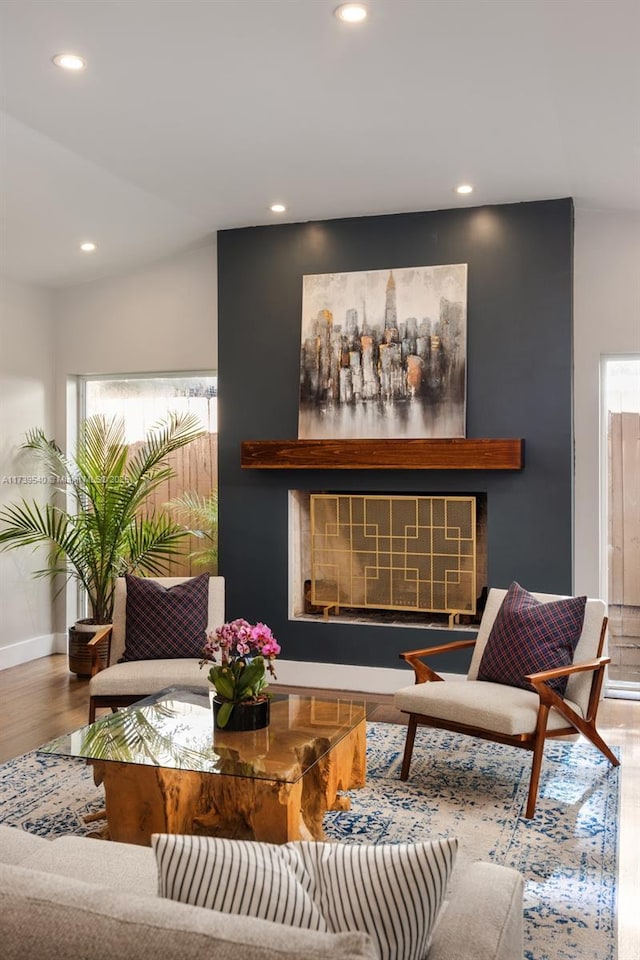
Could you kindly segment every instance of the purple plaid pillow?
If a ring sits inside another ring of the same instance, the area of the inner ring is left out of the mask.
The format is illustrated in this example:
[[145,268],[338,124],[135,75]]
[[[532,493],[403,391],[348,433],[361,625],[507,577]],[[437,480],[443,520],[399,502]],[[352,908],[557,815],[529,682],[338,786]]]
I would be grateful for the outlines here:
[[[531,690],[532,686],[523,678],[528,674],[571,664],[582,630],[587,596],[569,598],[545,603],[538,600],[514,581],[510,586],[493,624],[479,667],[478,680],[490,681]],[[560,695],[564,695],[568,678],[561,677],[549,681],[548,685]]]
[[150,579],[126,575],[127,596],[126,601],[126,626],[125,649],[119,662],[159,659],[190,658],[200,657],[205,643],[208,620],[209,574],[205,573],[168,588]]

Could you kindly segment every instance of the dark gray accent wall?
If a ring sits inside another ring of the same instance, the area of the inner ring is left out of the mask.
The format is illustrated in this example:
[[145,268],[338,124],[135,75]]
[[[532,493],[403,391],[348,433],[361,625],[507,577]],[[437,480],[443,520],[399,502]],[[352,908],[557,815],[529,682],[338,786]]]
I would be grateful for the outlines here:
[[[266,621],[280,640],[285,659],[397,667],[399,651],[444,642],[442,631],[288,620],[288,491],[292,489],[384,493],[487,493],[488,516],[488,577],[490,586],[506,587],[514,579],[529,590],[570,594],[572,587],[572,279],[573,205],[570,199],[230,230],[218,233],[219,335],[219,397],[220,571],[226,578],[227,616]],[[240,444],[244,440],[297,438],[302,275],[467,262],[468,268],[467,437],[524,437],[526,466],[519,472],[343,471],[241,471]],[[468,655],[438,661],[443,670],[466,670]]]

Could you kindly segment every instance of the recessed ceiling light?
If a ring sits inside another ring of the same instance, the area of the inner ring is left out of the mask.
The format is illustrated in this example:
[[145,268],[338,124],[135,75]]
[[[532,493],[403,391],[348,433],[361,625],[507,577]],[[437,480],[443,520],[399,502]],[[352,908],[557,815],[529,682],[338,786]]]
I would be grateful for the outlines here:
[[368,17],[368,11],[366,5],[362,3],[342,3],[334,12],[336,17],[343,22],[352,23],[361,23]]
[[54,64],[66,70],[75,71],[80,71],[86,69],[86,61],[81,57],[75,54],[66,53],[56,55],[52,59]]
[[286,211],[285,205],[281,203],[275,203],[270,206],[270,210],[275,213],[282,213]]
[[88,253],[94,252],[96,249],[96,243],[88,241],[87,242],[83,242],[80,246],[81,251]]
[[455,192],[459,194],[469,194],[473,192],[473,186],[470,184],[461,184],[455,187]]

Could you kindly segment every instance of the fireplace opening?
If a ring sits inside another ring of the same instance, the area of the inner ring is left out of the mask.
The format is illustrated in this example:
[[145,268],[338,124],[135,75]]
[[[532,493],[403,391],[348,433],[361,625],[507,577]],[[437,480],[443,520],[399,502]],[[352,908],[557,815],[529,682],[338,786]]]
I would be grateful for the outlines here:
[[485,493],[416,495],[289,491],[289,560],[290,618],[299,619],[337,620],[348,622],[450,628],[472,628],[479,623],[487,596],[487,499]]

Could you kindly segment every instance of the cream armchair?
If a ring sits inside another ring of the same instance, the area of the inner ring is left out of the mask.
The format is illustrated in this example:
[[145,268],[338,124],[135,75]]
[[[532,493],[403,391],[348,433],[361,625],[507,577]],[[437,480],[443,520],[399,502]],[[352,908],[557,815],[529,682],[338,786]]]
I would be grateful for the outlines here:
[[[168,686],[178,685],[208,688],[207,670],[199,667],[199,658],[169,659],[146,659],[118,663],[125,649],[127,596],[126,579],[120,578],[116,582],[113,623],[97,633],[88,644],[92,656],[89,711],[89,722],[94,722],[97,708],[104,707],[115,708],[125,706]],[[208,630],[214,629],[224,623],[224,577],[210,577],[208,591]],[[185,582],[191,578],[154,578],[156,583],[167,588]],[[100,663],[100,650],[106,646],[109,651],[107,668]]]
[[[458,641],[435,647],[407,652],[399,655],[414,668],[415,684],[398,690],[394,698],[395,706],[409,715],[407,736],[401,772],[402,781],[408,778],[417,726],[426,726],[448,730],[526,749],[534,753],[525,818],[534,816],[545,740],[580,733],[595,745],[615,767],[620,763],[596,730],[596,718],[606,666],[610,661],[603,653],[607,626],[606,607],[602,600],[587,599],[582,628],[571,665],[529,674],[525,677],[534,689],[528,689],[478,679],[479,669],[491,630],[507,591],[491,588],[476,639]],[[466,678],[445,680],[423,661],[424,657],[471,647],[475,648]],[[548,681],[559,677],[568,677],[566,690],[563,697],[548,686]],[[532,597],[543,603],[565,599],[554,595],[534,593]]]

